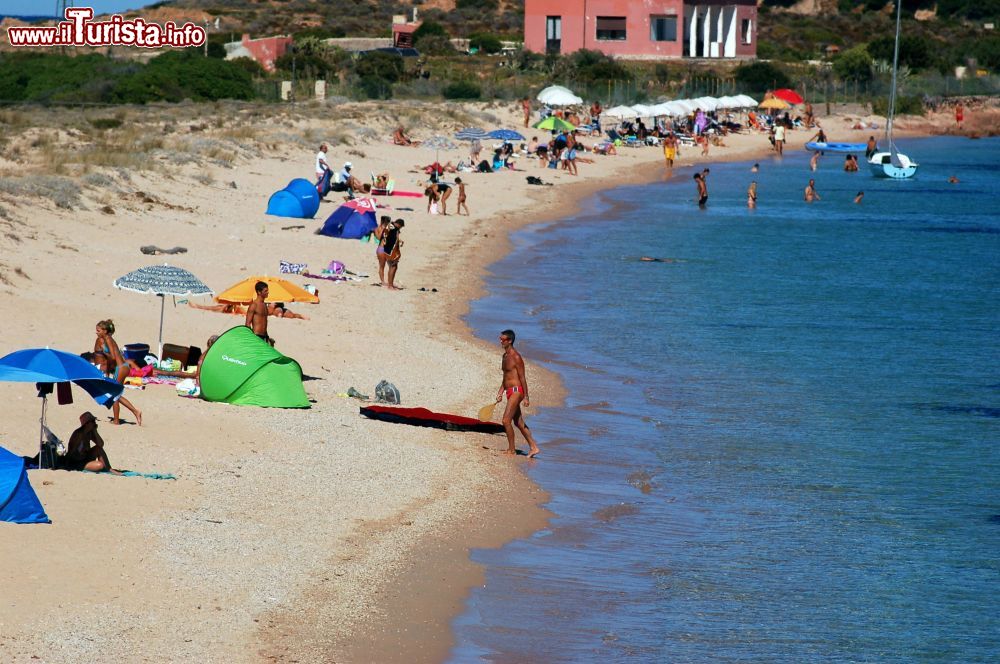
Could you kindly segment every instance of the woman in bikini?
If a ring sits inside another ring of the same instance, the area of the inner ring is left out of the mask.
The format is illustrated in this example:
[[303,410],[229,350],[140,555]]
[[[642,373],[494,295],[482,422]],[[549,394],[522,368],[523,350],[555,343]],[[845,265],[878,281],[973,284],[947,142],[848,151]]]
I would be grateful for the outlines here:
[[[118,383],[124,383],[125,378],[129,376],[130,370],[130,364],[124,357],[117,343],[113,337],[115,329],[113,321],[109,319],[98,322],[96,326],[96,338],[94,348],[94,353],[102,353],[107,359],[109,373]],[[120,405],[123,405],[134,414],[139,427],[142,423],[142,413],[129,402],[125,397],[121,396],[113,404],[113,424],[120,425]]]
[[757,182],[753,180],[748,189],[747,193],[748,197],[747,202],[748,208],[752,209],[756,208],[757,194]]

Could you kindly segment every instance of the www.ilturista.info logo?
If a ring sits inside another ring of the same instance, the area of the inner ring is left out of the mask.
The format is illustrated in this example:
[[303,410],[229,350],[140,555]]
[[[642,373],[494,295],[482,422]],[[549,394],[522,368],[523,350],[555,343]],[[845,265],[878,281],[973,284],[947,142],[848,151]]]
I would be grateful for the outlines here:
[[17,47],[82,46],[134,46],[148,48],[203,46],[206,39],[206,30],[190,21],[179,27],[171,20],[162,25],[137,18],[127,20],[116,14],[103,21],[92,21],[95,12],[89,7],[71,7],[65,9],[65,20],[54,26],[24,26],[8,27],[8,38],[11,45]]

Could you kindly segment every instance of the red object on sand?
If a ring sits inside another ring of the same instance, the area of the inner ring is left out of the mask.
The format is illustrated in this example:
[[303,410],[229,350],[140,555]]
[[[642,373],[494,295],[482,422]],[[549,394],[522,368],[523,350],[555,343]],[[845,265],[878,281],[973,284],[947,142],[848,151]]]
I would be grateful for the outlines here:
[[790,89],[779,89],[772,92],[775,97],[794,105],[803,103],[804,100],[802,96]]
[[492,422],[484,422],[477,419],[456,415],[431,411],[425,408],[406,408],[390,406],[369,406],[360,408],[360,413],[366,417],[383,421],[444,429],[451,431],[468,431],[486,433],[501,433],[505,430],[501,424]]

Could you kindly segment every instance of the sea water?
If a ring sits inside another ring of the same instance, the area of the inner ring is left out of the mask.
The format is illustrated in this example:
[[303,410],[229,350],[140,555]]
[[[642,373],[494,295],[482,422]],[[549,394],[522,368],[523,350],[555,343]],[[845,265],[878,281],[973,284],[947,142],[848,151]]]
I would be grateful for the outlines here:
[[[609,190],[583,201],[580,215],[516,232],[513,252],[492,267],[487,296],[473,304],[469,320],[480,337],[493,341],[502,328],[515,328],[521,352],[559,372],[569,391],[566,407],[529,411],[529,421],[544,453],[526,472],[550,494],[551,527],[497,550],[474,551],[487,576],[454,623],[457,642],[450,661],[545,662],[899,662],[985,662],[1000,658],[1000,171],[1000,139],[904,140],[907,153],[922,165],[911,181],[877,180],[866,172],[844,173],[842,157],[827,155],[812,174],[804,151],[762,161],[759,174],[746,163],[711,165],[708,209],[697,209],[692,171],[678,169],[669,181]],[[814,176],[821,201],[805,204],[802,188]],[[748,211],[745,188],[758,181],[759,207]]]

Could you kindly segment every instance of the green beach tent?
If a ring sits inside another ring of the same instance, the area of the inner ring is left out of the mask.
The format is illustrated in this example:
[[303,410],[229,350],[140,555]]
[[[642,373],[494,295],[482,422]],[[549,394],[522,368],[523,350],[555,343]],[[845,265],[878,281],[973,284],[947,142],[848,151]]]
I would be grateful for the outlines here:
[[201,369],[200,380],[202,397],[208,401],[215,401],[238,405],[284,408],[308,408],[310,404],[303,386],[301,367],[296,361],[283,355],[261,339],[245,326],[237,326],[223,333],[207,351]]

